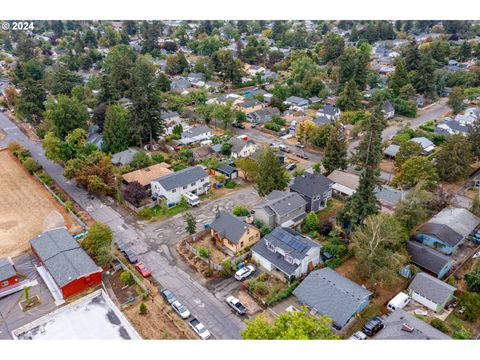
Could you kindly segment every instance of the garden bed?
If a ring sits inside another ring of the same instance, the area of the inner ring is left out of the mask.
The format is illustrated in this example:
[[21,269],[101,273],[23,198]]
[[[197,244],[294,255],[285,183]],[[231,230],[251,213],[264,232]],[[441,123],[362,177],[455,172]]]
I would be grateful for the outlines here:
[[[248,291],[256,301],[263,305],[272,305],[276,302],[288,297],[291,292],[297,283],[296,281],[289,290],[289,283],[267,273],[263,273],[257,277],[249,279],[242,284],[242,288]],[[280,295],[284,293],[284,297]]]

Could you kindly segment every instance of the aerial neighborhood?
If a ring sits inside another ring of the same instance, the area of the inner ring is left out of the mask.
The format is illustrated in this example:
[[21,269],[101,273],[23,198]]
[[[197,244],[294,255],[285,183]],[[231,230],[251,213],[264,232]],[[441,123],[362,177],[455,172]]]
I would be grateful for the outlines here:
[[480,333],[480,22],[459,20],[357,21],[269,21],[265,20],[145,21],[57,21],[36,21],[25,31],[0,30],[0,339],[114,339],[282,339],[405,340],[479,339]]

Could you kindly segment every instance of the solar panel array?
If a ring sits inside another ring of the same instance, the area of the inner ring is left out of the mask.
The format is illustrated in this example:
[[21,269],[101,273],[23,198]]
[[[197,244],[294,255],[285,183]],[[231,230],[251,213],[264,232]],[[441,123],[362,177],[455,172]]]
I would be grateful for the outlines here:
[[300,252],[304,251],[306,247],[306,245],[301,242],[293,237],[293,236],[287,233],[282,231],[278,231],[275,235],[276,239],[277,238],[284,243],[294,249]]

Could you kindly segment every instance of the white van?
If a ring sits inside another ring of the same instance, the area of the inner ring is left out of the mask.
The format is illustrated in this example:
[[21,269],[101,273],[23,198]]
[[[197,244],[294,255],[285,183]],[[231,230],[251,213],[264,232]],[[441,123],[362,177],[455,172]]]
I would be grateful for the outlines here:
[[397,310],[398,309],[402,309],[410,302],[411,298],[410,296],[402,292],[398,293],[393,299],[391,299],[387,305],[388,310],[393,311]]
[[199,197],[198,196],[194,194],[189,192],[185,192],[183,195],[186,199],[188,204],[193,207],[194,206],[198,206],[200,203]]

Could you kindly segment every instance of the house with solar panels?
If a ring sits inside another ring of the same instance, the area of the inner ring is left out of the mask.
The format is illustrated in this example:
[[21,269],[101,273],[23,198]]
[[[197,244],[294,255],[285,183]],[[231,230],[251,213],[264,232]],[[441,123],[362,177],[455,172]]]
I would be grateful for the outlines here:
[[289,228],[277,227],[254,245],[252,249],[252,259],[269,272],[278,272],[289,278],[292,277],[298,278],[310,271],[320,263],[320,245],[308,237],[304,236],[296,231]]

